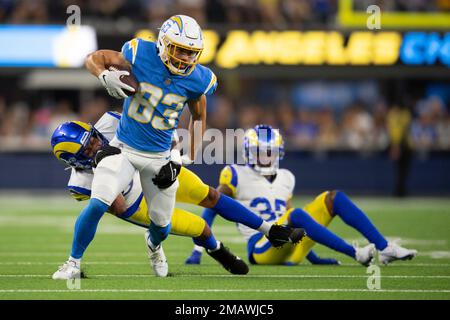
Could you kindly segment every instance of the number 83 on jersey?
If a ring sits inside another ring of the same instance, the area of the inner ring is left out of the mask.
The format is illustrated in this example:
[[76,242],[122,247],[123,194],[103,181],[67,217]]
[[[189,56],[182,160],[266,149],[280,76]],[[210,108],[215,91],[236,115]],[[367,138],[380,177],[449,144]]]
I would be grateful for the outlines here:
[[[187,98],[173,93],[168,93],[163,96],[163,90],[160,88],[149,83],[140,82],[139,93],[134,95],[129,105],[128,112],[128,116],[137,121],[145,124],[151,122],[151,124],[155,129],[164,130],[169,130],[175,128],[179,114],[183,109],[186,102]],[[153,114],[160,101],[162,105],[168,106],[163,113],[163,117],[161,117]],[[175,109],[170,108],[175,105]]]

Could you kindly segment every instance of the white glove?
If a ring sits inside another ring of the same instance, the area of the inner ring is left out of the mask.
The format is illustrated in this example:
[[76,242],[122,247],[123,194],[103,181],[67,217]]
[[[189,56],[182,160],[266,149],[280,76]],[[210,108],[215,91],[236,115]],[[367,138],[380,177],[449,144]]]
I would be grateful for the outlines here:
[[105,87],[109,95],[117,99],[127,98],[129,96],[122,90],[124,89],[128,90],[132,92],[135,92],[134,88],[122,82],[120,79],[121,76],[127,76],[131,74],[127,71],[114,71],[104,70],[98,77],[103,86]]
[[190,156],[186,154],[181,156],[181,161],[183,165],[183,166],[187,166],[195,162],[189,157]]

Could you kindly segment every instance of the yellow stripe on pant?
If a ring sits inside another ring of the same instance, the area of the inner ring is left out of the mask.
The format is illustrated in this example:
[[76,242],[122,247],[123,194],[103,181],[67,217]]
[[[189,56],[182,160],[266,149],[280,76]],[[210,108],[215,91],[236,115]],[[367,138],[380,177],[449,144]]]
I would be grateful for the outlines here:
[[188,169],[182,166],[180,173],[178,177],[179,182],[179,186],[176,193],[176,201],[186,203],[198,205],[202,201],[206,198],[209,192],[209,186],[202,181],[197,175]]
[[[255,248],[253,253],[253,257],[257,264],[274,265],[283,264],[287,262],[298,264],[304,259],[315,244],[313,240],[306,236],[298,245],[286,244],[281,248],[275,248],[271,246],[269,241],[264,237],[255,244]],[[325,227],[329,225],[333,218],[329,212],[325,202],[325,198],[328,192],[323,192],[303,208],[314,220]],[[291,208],[282,216],[277,220],[276,224],[287,224],[288,218],[294,208]]]

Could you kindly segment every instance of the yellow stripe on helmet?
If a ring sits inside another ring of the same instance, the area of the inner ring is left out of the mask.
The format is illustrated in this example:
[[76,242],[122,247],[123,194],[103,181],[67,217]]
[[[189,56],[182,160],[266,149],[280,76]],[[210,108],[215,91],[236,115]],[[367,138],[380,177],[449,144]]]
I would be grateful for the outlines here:
[[173,16],[169,19],[173,21],[174,21],[177,25],[179,29],[180,32],[182,32],[183,28],[182,21],[180,17],[178,16]]
[[90,131],[92,128],[93,127],[89,124],[81,121],[71,121],[74,123],[80,126],[86,130],[86,131]]
[[250,144],[256,146],[258,145],[258,138],[257,133],[252,127],[250,130],[249,128],[245,134],[245,135],[248,139]]
[[66,152],[73,154],[76,154],[80,149],[82,145],[78,143],[72,142],[61,142],[57,144],[56,144],[53,149],[53,153],[54,153],[57,159],[60,159],[61,153]]
[[282,145],[283,141],[283,139],[279,131],[279,130],[276,129],[274,130],[275,134],[275,143],[276,147],[280,147]]

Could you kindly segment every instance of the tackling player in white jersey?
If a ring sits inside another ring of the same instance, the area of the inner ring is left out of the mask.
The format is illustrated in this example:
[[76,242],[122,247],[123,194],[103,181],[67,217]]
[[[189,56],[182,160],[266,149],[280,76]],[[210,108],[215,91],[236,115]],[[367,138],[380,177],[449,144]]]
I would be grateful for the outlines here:
[[[403,260],[412,259],[418,251],[403,248],[394,243],[389,243],[382,235],[363,212],[342,191],[325,191],[302,209],[292,207],[291,200],[295,185],[295,177],[288,169],[279,169],[279,162],[284,156],[284,144],[281,134],[267,125],[260,125],[246,131],[244,142],[244,158],[246,165],[231,165],[224,168],[221,173],[219,191],[232,197],[266,220],[295,227],[305,228],[307,237],[298,244],[288,244],[279,249],[273,248],[259,233],[238,224],[238,229],[247,240],[248,258],[252,264],[289,265],[295,265],[301,262],[305,257],[313,264],[340,264],[336,259],[324,259],[317,256],[311,248],[317,242],[353,258],[363,265],[368,265],[373,261],[376,248],[379,252],[379,259],[381,263],[386,264],[396,260]],[[370,244],[362,248],[352,246],[326,228],[335,216],[339,216],[345,223],[358,231],[368,240]],[[200,263],[202,249],[196,246],[190,257],[185,261],[189,264],[196,264]],[[215,214],[214,210],[206,209],[202,215],[211,227]]]
[[[94,126],[80,121],[74,121],[63,123],[57,128],[52,136],[52,145],[59,145],[58,150],[65,147],[59,144],[64,144],[66,148],[71,145],[80,143],[84,136],[89,142],[84,146],[80,146],[80,152],[73,154],[69,152],[59,153],[57,157],[70,165],[71,173],[67,186],[72,196],[79,201],[88,200],[91,196],[94,176],[93,157],[88,157],[114,137],[121,115],[115,112],[106,112]],[[244,274],[248,273],[248,268],[244,262],[234,255],[220,242],[216,241],[209,227],[203,219],[196,215],[176,207],[173,212],[171,233],[176,235],[192,237],[196,243],[206,248],[208,253],[227,270],[234,274]],[[117,217],[134,224],[148,229],[150,222],[147,212],[148,206],[143,196],[139,173],[136,171],[133,179],[123,192],[116,198],[107,211]],[[73,279],[81,276],[80,266],[70,262],[60,267],[53,275],[53,279]],[[164,261],[160,260],[158,255],[154,255],[149,251],[150,262],[153,269],[164,267]]]

